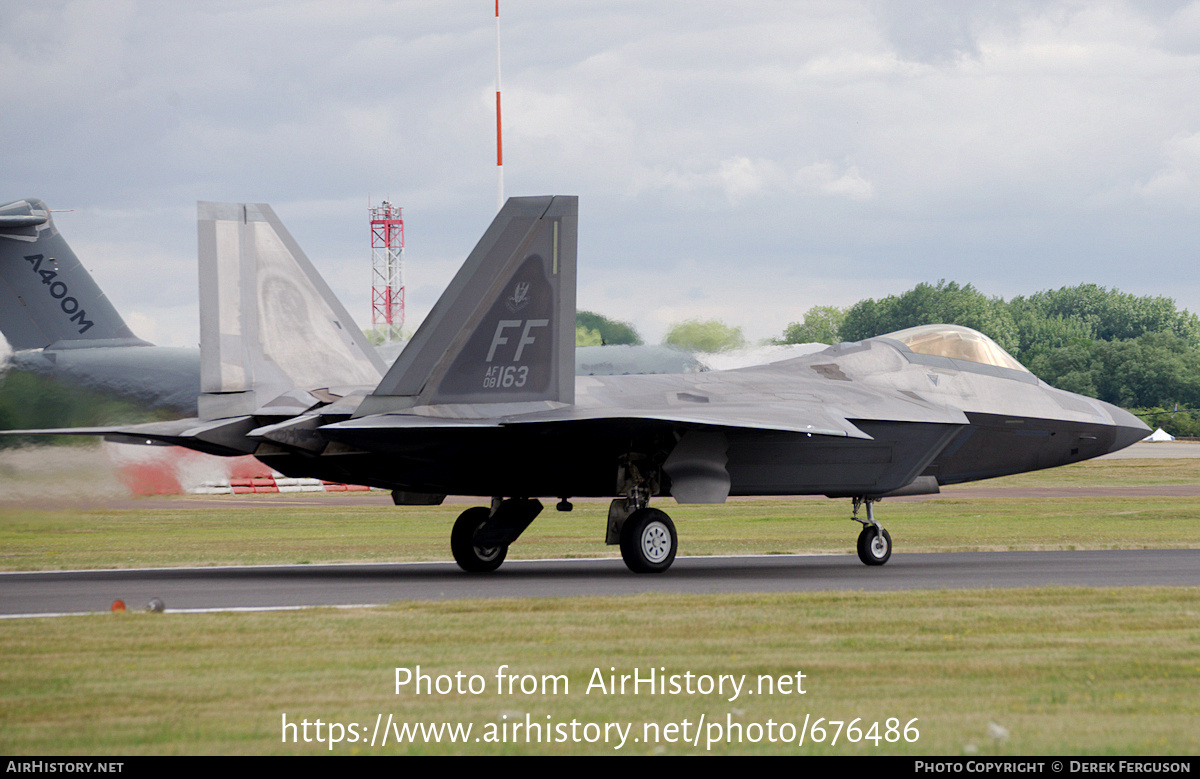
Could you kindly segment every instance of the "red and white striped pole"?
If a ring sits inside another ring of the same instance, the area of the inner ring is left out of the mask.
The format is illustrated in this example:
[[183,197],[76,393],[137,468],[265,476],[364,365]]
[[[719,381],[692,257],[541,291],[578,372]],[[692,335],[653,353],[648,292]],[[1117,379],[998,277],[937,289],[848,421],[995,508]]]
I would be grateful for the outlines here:
[[495,0],[496,36],[496,130],[497,164],[498,177],[497,182],[497,211],[502,208],[504,201],[502,140],[501,125],[501,81],[500,58],[500,25],[499,0]]

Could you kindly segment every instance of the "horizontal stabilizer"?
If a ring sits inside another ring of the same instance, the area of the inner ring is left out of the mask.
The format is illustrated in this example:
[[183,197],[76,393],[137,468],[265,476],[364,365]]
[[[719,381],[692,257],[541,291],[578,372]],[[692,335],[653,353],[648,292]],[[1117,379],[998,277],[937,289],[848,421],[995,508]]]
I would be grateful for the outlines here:
[[17,232],[14,228],[29,228],[44,224],[49,220],[48,215],[10,215],[0,214],[0,232]]
[[108,441],[144,445],[176,445],[211,454],[229,456],[254,453],[257,443],[247,438],[247,433],[257,425],[254,419],[248,416],[211,422],[204,422],[195,418],[121,426],[103,426],[48,429],[12,430],[0,431],[0,435],[33,435],[40,436],[63,435],[103,436]]

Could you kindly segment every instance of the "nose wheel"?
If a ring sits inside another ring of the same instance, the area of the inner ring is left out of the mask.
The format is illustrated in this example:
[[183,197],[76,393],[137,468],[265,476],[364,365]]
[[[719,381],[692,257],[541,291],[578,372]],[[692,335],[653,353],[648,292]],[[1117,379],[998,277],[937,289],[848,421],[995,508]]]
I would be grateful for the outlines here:
[[885,564],[890,557],[892,549],[892,542],[888,530],[872,525],[866,525],[860,533],[857,542],[857,552],[860,559],[864,564],[871,566],[877,566]]
[[[881,566],[889,560],[892,550],[892,541],[888,532],[875,520],[873,512],[873,500],[869,498],[853,498],[853,520],[862,524],[863,528],[857,539],[857,552],[861,561],[868,566]],[[858,517],[859,508],[865,503],[867,519],[863,520]]]

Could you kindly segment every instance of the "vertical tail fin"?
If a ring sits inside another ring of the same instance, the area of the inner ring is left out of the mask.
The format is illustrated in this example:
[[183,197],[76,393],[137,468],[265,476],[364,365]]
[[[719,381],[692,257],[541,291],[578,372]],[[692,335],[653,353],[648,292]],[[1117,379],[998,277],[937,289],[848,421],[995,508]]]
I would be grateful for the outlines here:
[[578,199],[572,196],[510,198],[375,391],[358,407],[357,416],[431,405],[548,402],[574,403],[574,374],[576,255]]
[[357,386],[374,386],[379,380],[385,365],[268,204],[198,203],[201,335],[201,419],[215,419],[252,413],[290,390],[312,391]]
[[145,345],[144,341],[137,339],[55,227],[48,206],[41,200],[29,198],[0,205],[0,329],[15,351],[38,349],[56,345],[81,347],[86,346]]

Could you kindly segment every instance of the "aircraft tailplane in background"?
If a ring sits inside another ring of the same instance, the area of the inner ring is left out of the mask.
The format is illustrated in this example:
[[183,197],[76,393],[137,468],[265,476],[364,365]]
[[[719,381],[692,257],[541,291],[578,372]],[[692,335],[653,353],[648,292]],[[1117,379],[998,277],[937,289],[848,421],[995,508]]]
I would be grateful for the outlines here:
[[0,328],[15,351],[48,348],[82,348],[101,345],[112,346],[148,345],[135,336],[56,229],[49,210],[42,200],[29,198],[0,205]]

